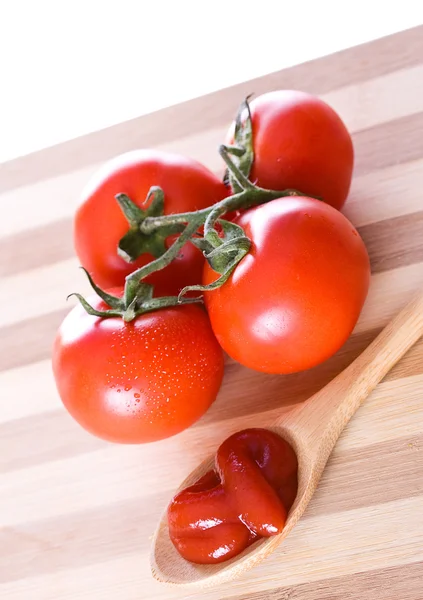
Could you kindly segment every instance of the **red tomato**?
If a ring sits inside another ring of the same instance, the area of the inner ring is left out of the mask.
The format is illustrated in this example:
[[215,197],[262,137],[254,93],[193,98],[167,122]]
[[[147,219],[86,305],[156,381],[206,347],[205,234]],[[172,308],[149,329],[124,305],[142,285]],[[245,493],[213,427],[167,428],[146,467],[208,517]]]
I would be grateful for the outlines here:
[[[117,193],[126,193],[139,207],[144,202],[151,185],[161,186],[165,195],[165,215],[197,210],[208,207],[228,195],[228,190],[216,176],[202,165],[190,158],[153,150],[139,150],[124,154],[108,162],[96,173],[83,192],[81,204],[76,213],[74,224],[74,245],[81,264],[89,271],[97,284],[104,288],[122,286],[127,275],[154,259],[150,254],[144,254],[130,265],[117,254],[118,241],[128,231],[128,224],[115,199]],[[166,268],[151,275],[145,280],[156,285],[156,295],[175,295],[185,286],[200,282],[204,260],[201,252],[188,242],[181,251],[177,259]],[[167,240],[169,246],[175,237]]]
[[[264,94],[251,101],[250,108],[252,116],[254,160],[250,175],[251,181],[264,188],[276,190],[291,188],[297,189],[309,195],[321,197],[324,201],[338,209],[342,207],[348,195],[353,171],[354,156],[352,140],[343,122],[335,111],[323,101],[312,95],[297,91],[283,90]],[[233,140],[233,124],[228,134],[228,144]]]
[[[109,441],[124,443],[144,443],[167,438],[187,428],[204,414],[216,397],[223,377],[223,353],[213,334],[207,315],[203,308],[196,305],[185,305],[163,309],[143,315],[128,323],[119,318],[104,319],[88,315],[79,304],[71,311],[62,324],[55,341],[53,353],[53,369],[59,393],[66,408],[79,424],[93,434]],[[96,295],[88,299],[95,308],[104,309],[108,307]]]
[[[357,321],[368,291],[370,272],[369,258],[363,242],[356,230],[341,213],[321,201],[304,197],[286,197],[248,210],[237,220],[253,243],[250,253],[242,259],[226,283],[215,291],[206,292],[206,303],[213,329],[220,344],[233,359],[250,368],[270,373],[291,373],[308,369],[326,360],[340,348],[350,335]],[[217,279],[217,274],[206,263],[203,283],[207,284]]]

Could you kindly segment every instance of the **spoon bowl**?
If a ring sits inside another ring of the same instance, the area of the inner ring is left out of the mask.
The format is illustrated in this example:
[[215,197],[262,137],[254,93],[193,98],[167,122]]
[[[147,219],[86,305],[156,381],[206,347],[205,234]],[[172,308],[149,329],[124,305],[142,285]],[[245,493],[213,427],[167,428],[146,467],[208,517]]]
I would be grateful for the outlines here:
[[[291,444],[297,454],[298,464],[298,490],[296,499],[290,511],[285,525],[281,534],[266,538],[260,538],[240,554],[225,562],[213,565],[200,565],[188,562],[180,556],[170,540],[167,522],[167,517],[165,512],[155,533],[151,558],[151,565],[153,576],[161,582],[183,585],[200,585],[206,588],[235,578],[260,562],[274,550],[290,532],[303,513],[313,493],[311,461],[307,459],[308,453],[306,448],[296,444],[297,440],[290,435],[290,430],[281,425],[268,428],[282,437]],[[193,484],[206,473],[215,467],[214,454],[200,464],[182,483],[177,492]]]
[[[234,579],[262,561],[285,539],[303,514],[315,491],[329,457],[340,435],[351,418],[364,400],[389,371],[407,351],[423,334],[423,295],[419,295],[394,318],[360,356],[326,386],[301,405],[296,406],[268,427],[287,441],[295,450],[298,461],[298,489],[295,501],[289,513],[284,529],[279,535],[259,539],[240,554],[225,562],[212,565],[198,565],[187,561],[180,556],[170,540],[167,522],[167,512],[164,513],[154,536],[150,561],[153,576],[159,581],[176,585],[208,587]],[[214,455],[201,463],[182,483],[178,491],[190,486],[214,466]]]

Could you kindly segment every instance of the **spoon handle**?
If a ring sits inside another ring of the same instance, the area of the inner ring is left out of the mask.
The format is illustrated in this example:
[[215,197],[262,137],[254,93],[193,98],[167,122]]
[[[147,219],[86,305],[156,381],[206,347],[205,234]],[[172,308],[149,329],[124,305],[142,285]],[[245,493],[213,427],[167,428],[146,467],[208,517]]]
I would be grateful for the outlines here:
[[296,424],[295,429],[299,428],[301,434],[307,436],[312,444],[326,449],[328,457],[341,433],[351,418],[366,398],[376,386],[405,353],[414,345],[423,334],[423,294],[420,293],[389,323],[361,355],[327,385],[301,406],[295,416]]

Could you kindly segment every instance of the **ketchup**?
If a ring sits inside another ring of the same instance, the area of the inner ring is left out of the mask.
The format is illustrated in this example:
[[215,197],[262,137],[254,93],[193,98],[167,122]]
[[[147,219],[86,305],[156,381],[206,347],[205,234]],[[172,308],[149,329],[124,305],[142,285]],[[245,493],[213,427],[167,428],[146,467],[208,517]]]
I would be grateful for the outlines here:
[[282,532],[289,511],[297,494],[297,476],[298,466],[296,454],[289,444],[276,434],[268,430],[255,428],[236,433],[223,442],[217,451],[215,459],[215,469],[208,472],[193,485],[179,492],[170,503],[168,510],[169,533],[172,542],[182,557],[191,562],[201,564],[211,564],[225,561],[237,555],[260,537],[268,537]]

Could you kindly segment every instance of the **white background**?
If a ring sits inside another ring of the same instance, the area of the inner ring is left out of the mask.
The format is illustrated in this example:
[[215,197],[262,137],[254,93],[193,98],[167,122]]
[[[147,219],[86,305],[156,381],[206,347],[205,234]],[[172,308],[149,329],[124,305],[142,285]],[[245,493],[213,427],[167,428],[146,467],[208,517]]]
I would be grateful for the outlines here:
[[104,1],[98,0],[0,0],[0,162],[137,116],[254,77],[423,23],[423,3],[419,0],[404,0],[392,3],[373,0],[306,1],[272,0],[236,1],[224,0],[137,0]]

